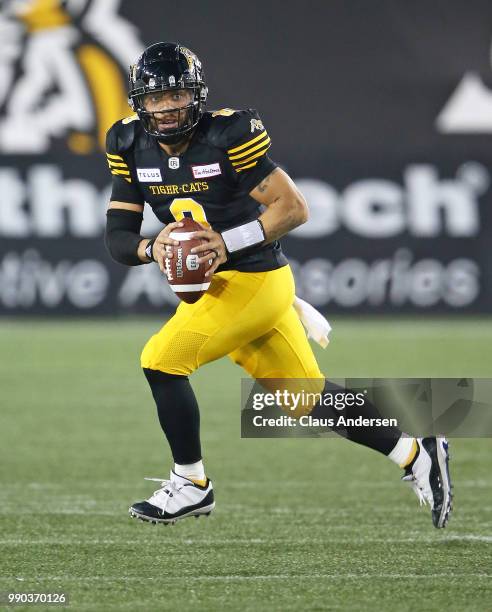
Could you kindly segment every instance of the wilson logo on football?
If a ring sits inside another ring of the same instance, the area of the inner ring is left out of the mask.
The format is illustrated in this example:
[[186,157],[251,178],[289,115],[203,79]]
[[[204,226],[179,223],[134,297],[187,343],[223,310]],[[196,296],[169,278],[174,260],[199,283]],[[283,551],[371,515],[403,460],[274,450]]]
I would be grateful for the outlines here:
[[170,234],[168,238],[179,241],[179,245],[170,245],[166,247],[166,251],[173,254],[171,258],[166,258],[165,271],[170,288],[183,302],[194,303],[206,292],[210,285],[210,278],[205,275],[214,261],[211,259],[199,264],[199,255],[190,252],[193,248],[202,244],[202,239],[194,237],[194,232],[203,230],[203,226],[189,217],[184,217],[180,222],[184,225],[175,229]]
[[[165,273],[169,283],[171,283],[174,279],[172,268],[171,266],[170,259],[166,258],[165,261]],[[165,251],[168,253],[172,253],[172,247],[168,245],[165,246]]]
[[125,77],[127,67],[144,47],[135,32],[134,26],[117,13],[117,4],[103,0],[86,0],[82,2],[55,0],[27,0],[23,2],[10,2],[0,16],[0,28],[2,32],[2,44],[8,45],[9,52],[1,54],[0,63],[3,81],[0,90],[0,151],[5,153],[24,154],[42,154],[48,152],[54,141],[64,141],[70,150],[77,154],[88,154],[104,148],[106,131],[116,121],[131,113],[127,101]]

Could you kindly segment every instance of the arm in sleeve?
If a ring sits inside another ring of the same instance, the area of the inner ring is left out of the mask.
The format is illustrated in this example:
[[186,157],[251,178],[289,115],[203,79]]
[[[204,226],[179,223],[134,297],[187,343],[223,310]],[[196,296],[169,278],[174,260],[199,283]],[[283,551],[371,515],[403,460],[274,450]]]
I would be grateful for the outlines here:
[[[112,178],[112,185],[111,202],[121,202],[141,206],[143,211],[144,200],[135,183],[134,173],[131,168],[131,163],[128,149],[133,141],[133,127],[117,121],[107,133],[106,146],[106,153],[107,161]],[[140,234],[143,215],[141,211],[131,210],[115,207],[110,207],[107,213],[107,219],[104,240],[107,248],[111,256],[116,262],[131,266],[139,265],[146,263],[138,257],[138,249],[140,242],[144,239]]]
[[138,249],[140,242],[145,238],[139,234],[143,218],[143,214],[135,211],[118,208],[110,208],[107,212],[107,218],[105,236],[105,244],[112,258],[117,262],[125,265],[132,266],[140,265],[146,263],[139,258],[138,253]]

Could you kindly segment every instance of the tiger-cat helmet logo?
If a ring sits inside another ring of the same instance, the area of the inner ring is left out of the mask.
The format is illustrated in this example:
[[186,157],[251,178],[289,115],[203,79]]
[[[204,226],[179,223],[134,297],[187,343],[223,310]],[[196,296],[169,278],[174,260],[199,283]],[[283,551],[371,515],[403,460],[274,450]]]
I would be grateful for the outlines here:
[[0,29],[2,40],[0,52],[0,153],[38,155],[48,152],[53,146],[66,148],[73,153],[86,155],[105,148],[105,132],[115,121],[131,114],[127,101],[126,75],[128,67],[144,48],[134,25],[118,14],[120,2],[104,0],[6,0],[0,10]]

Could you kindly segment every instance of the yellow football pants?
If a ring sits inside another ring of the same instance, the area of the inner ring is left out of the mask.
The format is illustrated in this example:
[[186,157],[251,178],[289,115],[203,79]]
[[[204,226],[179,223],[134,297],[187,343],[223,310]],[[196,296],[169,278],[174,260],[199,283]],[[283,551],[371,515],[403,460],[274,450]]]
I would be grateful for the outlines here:
[[323,378],[301,323],[293,307],[295,289],[293,276],[289,265],[279,269],[257,273],[226,271],[214,275],[209,289],[196,304],[180,303],[175,314],[156,335],[152,336],[144,348],[141,358],[142,367],[179,375],[189,375],[200,366],[227,355],[236,363],[240,365],[254,378],[318,378]]

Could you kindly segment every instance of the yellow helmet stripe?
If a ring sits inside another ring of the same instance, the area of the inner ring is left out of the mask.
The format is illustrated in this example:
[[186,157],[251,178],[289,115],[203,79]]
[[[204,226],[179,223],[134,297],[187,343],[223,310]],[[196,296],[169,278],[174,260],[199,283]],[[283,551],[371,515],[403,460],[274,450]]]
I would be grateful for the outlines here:
[[257,150],[267,145],[269,146],[271,142],[270,138],[268,136],[267,139],[243,152],[236,155],[230,156],[229,157],[230,161],[235,160],[247,156]]
[[239,146],[232,149],[228,150],[228,154],[235,153],[244,149],[256,143],[264,138],[268,136],[265,130],[261,134],[250,140],[242,145]]

